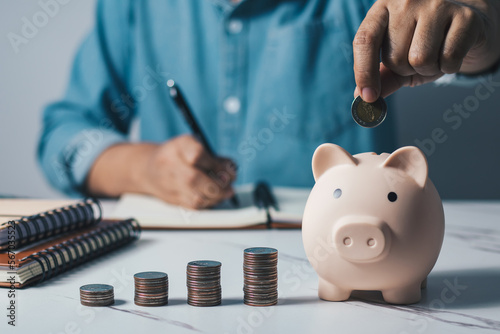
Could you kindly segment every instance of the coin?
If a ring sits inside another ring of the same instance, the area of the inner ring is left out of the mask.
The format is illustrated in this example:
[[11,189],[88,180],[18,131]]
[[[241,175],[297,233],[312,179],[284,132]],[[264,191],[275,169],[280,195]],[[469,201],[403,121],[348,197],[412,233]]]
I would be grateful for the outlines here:
[[253,256],[251,257],[262,256],[268,256],[277,255],[277,250],[273,248],[263,247],[252,247],[244,250],[244,253]]
[[352,103],[351,110],[352,116],[356,123],[363,127],[372,128],[377,126],[382,123],[385,119],[387,114],[387,106],[385,100],[380,96],[375,102],[371,103],[366,102],[362,100],[361,96],[357,96]]
[[215,306],[221,304],[221,294],[220,275],[221,263],[217,261],[205,260],[201,260],[197,261],[192,261],[188,263],[186,270],[187,280],[186,278],[186,283],[188,291],[188,296],[187,301],[189,305],[202,307],[207,306]]
[[153,280],[163,280],[168,279],[168,275],[166,273],[162,272],[148,271],[150,272],[141,272],[134,275],[134,279],[137,281],[146,280],[150,283]]
[[221,267],[221,262],[217,261],[205,260],[201,260],[197,261],[192,261],[188,263],[188,268],[197,268],[197,270],[203,270],[203,268],[210,270],[215,267]]
[[268,306],[275,305],[278,300],[277,284],[278,280],[277,264],[278,260],[278,252],[275,248],[261,247],[252,247],[244,250],[243,272],[244,274],[244,284],[243,288],[244,294],[244,304],[252,306]]
[[88,284],[80,287],[80,300],[82,305],[87,306],[106,306],[114,304],[114,290],[113,286],[105,284]]
[[134,274],[134,285],[135,289],[134,298],[134,303],[139,306],[160,306],[168,304],[168,275],[163,272],[148,271],[150,272],[142,272]]
[[87,284],[89,285],[84,285],[80,287],[80,292],[85,293],[93,294],[97,294],[108,293],[113,292],[113,286],[105,284]]

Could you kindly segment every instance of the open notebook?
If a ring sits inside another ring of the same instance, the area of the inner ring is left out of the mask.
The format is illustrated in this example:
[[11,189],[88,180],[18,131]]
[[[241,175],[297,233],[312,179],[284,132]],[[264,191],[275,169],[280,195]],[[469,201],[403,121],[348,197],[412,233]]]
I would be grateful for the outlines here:
[[279,210],[270,209],[271,222],[267,222],[266,210],[257,207],[253,202],[253,185],[245,185],[236,188],[236,193],[240,202],[240,208],[234,208],[228,203],[224,203],[215,208],[207,210],[191,210],[168,204],[158,199],[149,196],[136,194],[126,194],[121,197],[112,218],[120,218],[135,217],[143,229],[220,229],[272,227],[281,228],[300,228],[303,213],[310,189],[298,188],[272,187],[272,191],[276,198]]

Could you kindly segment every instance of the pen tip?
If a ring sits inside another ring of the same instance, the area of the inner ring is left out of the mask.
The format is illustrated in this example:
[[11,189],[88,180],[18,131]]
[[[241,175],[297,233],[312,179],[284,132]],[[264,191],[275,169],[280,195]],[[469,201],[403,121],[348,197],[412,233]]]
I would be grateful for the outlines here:
[[174,80],[170,79],[167,81],[167,86],[171,88],[175,85],[175,84]]

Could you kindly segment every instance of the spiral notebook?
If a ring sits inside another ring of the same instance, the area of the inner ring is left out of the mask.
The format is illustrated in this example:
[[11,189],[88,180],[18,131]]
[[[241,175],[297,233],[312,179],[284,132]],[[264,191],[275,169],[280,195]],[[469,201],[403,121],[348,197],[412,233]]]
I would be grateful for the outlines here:
[[135,219],[126,219],[128,220],[116,221],[104,220],[98,224],[73,233],[33,245],[11,252],[0,252],[0,287],[10,287],[14,285],[17,289],[42,282],[83,263],[87,262],[101,255],[138,239],[140,235],[140,226]]
[[[102,209],[98,200],[91,198],[81,201],[68,200],[56,201],[21,199],[4,199],[0,200],[0,250],[14,247],[19,248],[38,241],[94,225],[100,221],[102,216]],[[28,211],[31,215],[25,216]],[[53,209],[46,211],[48,208]]]

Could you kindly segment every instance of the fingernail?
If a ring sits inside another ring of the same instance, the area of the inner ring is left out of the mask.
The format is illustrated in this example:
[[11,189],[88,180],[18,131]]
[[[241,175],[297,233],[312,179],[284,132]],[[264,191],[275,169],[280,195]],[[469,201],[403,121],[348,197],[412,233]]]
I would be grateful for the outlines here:
[[377,98],[376,93],[374,89],[370,87],[366,87],[362,89],[361,94],[362,99],[367,102],[375,102],[376,98]]

